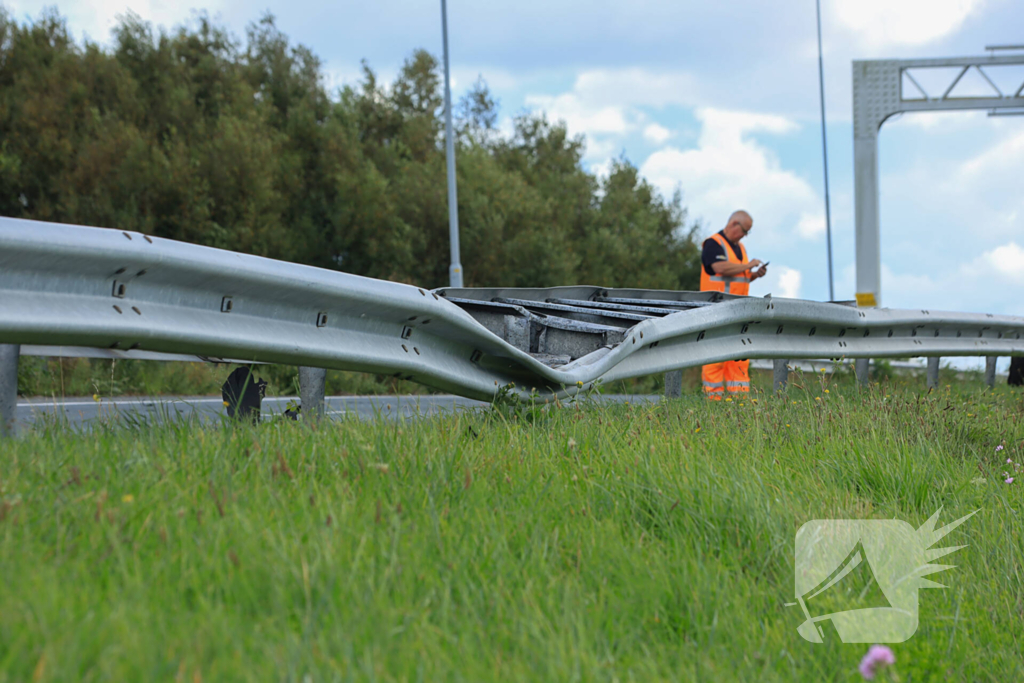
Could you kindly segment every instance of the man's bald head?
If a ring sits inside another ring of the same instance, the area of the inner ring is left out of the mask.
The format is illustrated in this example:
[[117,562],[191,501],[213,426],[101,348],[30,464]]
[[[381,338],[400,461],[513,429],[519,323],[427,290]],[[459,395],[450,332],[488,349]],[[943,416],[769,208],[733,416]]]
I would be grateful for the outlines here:
[[732,213],[723,232],[730,241],[736,242],[743,238],[751,229],[753,224],[753,220],[749,213],[743,210],[737,210]]

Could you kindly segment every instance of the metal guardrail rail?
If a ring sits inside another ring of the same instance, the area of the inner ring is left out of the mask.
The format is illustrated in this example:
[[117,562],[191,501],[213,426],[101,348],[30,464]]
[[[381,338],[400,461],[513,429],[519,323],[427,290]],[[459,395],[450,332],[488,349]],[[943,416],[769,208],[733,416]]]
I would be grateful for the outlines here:
[[519,395],[546,398],[571,394],[592,383],[658,373],[737,358],[877,358],[907,356],[997,356],[1024,354],[1024,317],[917,310],[859,309],[847,305],[790,299],[741,297],[709,293],[591,287],[426,289],[121,231],[0,218],[0,344],[86,347],[132,355],[174,354],[191,358],[278,363],[389,374],[471,398],[489,400],[507,384]]

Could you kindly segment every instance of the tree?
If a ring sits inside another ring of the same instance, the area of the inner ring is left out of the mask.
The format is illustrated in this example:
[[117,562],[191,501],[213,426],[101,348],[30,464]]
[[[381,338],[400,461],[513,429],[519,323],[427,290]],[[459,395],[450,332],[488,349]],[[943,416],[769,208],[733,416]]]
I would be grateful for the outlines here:
[[[111,49],[71,40],[64,19],[50,9],[33,22],[18,24],[0,6],[0,214],[129,230],[429,287],[446,285],[449,254],[442,84],[438,60],[423,49],[412,52],[393,83],[384,85],[364,62],[362,82],[331,95],[325,90],[321,61],[308,47],[292,44],[268,13],[250,26],[241,42],[201,14],[185,25],[159,32],[133,14],[120,19]],[[608,178],[600,181],[583,164],[586,141],[538,113],[516,117],[511,136],[497,132],[499,106],[481,76],[457,105],[456,118],[460,227],[467,286],[541,286],[585,283],[627,287],[696,288],[700,257],[679,194],[666,201],[625,159],[617,162]]]

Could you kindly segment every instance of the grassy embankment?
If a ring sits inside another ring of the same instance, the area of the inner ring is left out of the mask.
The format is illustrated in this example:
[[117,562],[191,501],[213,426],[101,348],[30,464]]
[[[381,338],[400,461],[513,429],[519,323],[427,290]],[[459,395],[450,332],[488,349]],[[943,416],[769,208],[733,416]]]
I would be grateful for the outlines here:
[[893,646],[899,680],[1024,680],[1024,482],[1004,483],[1005,459],[1024,460],[1023,397],[1003,387],[992,393],[954,386],[927,396],[914,388],[876,387],[864,393],[804,377],[782,398],[760,395],[712,406],[693,396],[656,406],[583,406],[469,414],[405,422],[344,422],[318,427],[283,421],[254,428],[101,427],[84,436],[46,427],[0,446],[0,680],[653,680],[861,680],[855,668],[867,645],[808,644],[795,633],[803,615],[793,608],[793,533],[814,518],[894,518],[919,525],[941,506],[943,523],[981,509],[940,545],[970,544],[946,560],[958,567],[936,577],[950,589],[921,591],[921,629],[910,641]]

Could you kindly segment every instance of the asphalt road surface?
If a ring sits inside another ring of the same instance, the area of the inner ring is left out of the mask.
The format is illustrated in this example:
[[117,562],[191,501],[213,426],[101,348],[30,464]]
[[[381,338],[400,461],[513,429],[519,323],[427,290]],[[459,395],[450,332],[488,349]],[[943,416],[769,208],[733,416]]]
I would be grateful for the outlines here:
[[[221,420],[226,414],[221,397],[165,397],[131,397],[97,400],[87,397],[58,399],[46,398],[24,399],[18,403],[16,417],[17,427],[26,427],[39,420],[64,415],[70,427],[80,427],[98,419],[115,417],[152,420],[197,418],[203,421],[213,422]],[[405,395],[401,396],[335,396],[326,398],[325,409],[327,416],[333,419],[356,418],[365,419],[427,416],[456,411],[487,408],[488,403],[450,395]],[[295,397],[264,398],[262,405],[263,420],[271,419],[285,411],[290,401],[298,401]],[[657,402],[662,397],[655,395],[609,395],[600,397],[601,401],[624,402]]]

